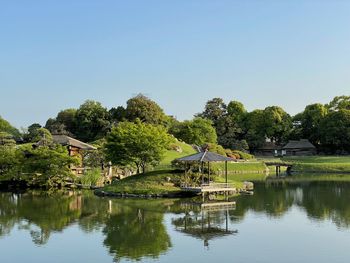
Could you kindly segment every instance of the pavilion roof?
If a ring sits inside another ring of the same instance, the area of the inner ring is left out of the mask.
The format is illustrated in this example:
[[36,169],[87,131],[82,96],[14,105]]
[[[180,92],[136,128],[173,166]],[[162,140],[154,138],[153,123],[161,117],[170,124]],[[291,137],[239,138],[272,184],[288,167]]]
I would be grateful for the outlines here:
[[290,140],[283,148],[284,149],[313,149],[317,148],[308,140],[306,139],[302,139],[298,141],[294,140]]
[[56,143],[66,146],[71,146],[76,147],[83,150],[96,150],[97,148],[89,144],[85,143],[73,138],[66,135],[52,135],[53,141]]
[[216,153],[207,151],[203,151],[205,152],[201,152],[191,155],[176,159],[176,161],[183,162],[219,162],[232,161],[236,161],[232,158],[227,157]]

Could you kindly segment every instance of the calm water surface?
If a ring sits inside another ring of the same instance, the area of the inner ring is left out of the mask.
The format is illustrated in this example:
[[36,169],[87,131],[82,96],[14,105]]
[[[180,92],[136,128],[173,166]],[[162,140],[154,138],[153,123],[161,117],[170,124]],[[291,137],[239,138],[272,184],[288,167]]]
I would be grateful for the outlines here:
[[216,211],[203,211],[195,200],[122,200],[95,197],[91,192],[73,192],[49,194],[38,192],[29,192],[22,194],[0,193],[0,263],[25,262],[128,262],[132,261],[151,262],[350,262],[350,185],[338,183],[309,183],[303,185],[275,186],[262,184],[256,186],[255,195],[236,197],[236,208]]

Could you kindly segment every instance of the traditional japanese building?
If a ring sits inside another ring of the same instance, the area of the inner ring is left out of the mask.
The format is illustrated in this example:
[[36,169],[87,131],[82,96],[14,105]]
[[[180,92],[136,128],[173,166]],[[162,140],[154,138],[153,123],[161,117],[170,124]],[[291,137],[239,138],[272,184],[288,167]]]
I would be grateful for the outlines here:
[[309,140],[305,139],[300,139],[302,140],[290,140],[282,149],[282,155],[289,156],[307,156],[314,155],[317,153],[316,148]]

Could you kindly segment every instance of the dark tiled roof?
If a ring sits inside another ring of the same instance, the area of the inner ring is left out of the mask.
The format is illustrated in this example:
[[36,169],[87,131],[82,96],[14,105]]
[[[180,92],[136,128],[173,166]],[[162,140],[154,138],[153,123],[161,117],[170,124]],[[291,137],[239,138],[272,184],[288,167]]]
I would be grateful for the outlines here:
[[274,150],[281,149],[281,147],[276,145],[274,142],[264,142],[264,143],[260,148],[259,146],[258,150]]
[[89,144],[82,142],[78,140],[65,135],[53,135],[53,141],[58,144],[60,144],[66,146],[72,146],[85,150],[96,150],[97,148]]
[[191,155],[176,159],[177,161],[184,162],[219,162],[230,161],[234,161],[234,159],[211,152],[207,151],[203,151],[205,152],[202,152]]
[[308,140],[306,139],[302,139],[298,141],[294,140],[289,141],[283,148],[284,149],[313,149],[317,148]]

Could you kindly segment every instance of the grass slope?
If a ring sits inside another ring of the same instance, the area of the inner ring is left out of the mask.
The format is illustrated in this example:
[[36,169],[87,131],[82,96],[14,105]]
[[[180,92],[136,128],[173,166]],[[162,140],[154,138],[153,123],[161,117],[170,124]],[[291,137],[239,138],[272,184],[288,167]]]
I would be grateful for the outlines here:
[[175,159],[183,157],[188,155],[195,154],[196,152],[191,145],[185,143],[183,142],[177,141],[174,143],[182,149],[182,152],[178,152],[174,150],[167,150],[162,161],[160,162],[158,166],[154,168],[154,170],[158,170],[171,169],[171,162]]

